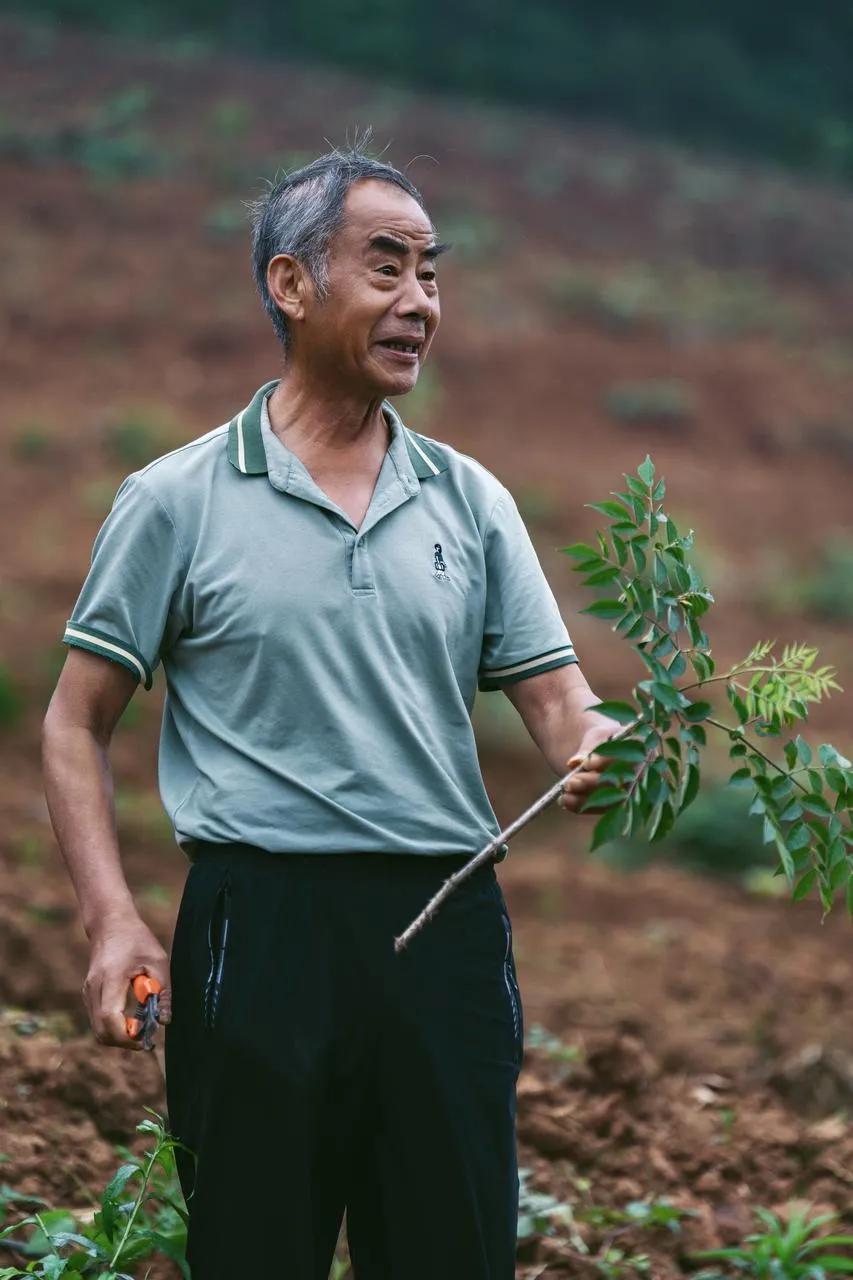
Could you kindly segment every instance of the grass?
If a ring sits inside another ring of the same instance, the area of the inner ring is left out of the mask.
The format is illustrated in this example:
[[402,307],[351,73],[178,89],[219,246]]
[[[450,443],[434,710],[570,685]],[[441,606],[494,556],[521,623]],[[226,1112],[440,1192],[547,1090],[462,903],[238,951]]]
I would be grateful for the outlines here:
[[6,665],[0,662],[0,731],[14,727],[19,721],[24,709],[24,698],[12,673]]
[[[0,1268],[0,1280],[20,1280],[33,1276],[48,1280],[111,1280],[132,1279],[128,1269],[158,1256],[170,1259],[186,1280],[190,1277],[185,1255],[188,1217],[175,1162],[175,1150],[182,1146],[169,1132],[164,1119],[146,1106],[149,1117],[136,1125],[136,1131],[151,1136],[154,1144],[139,1157],[123,1145],[115,1148],[123,1163],[88,1211],[51,1208],[43,1198],[15,1191],[9,1184],[0,1184],[0,1240],[5,1248],[18,1255],[23,1265]],[[652,1274],[650,1256],[628,1247],[626,1239],[639,1231],[680,1233],[684,1219],[695,1214],[664,1197],[634,1200],[621,1207],[595,1203],[588,1178],[573,1178],[577,1199],[567,1200],[533,1186],[533,1170],[519,1167],[519,1202],[516,1237],[522,1252],[544,1237],[553,1239],[558,1255],[583,1263],[584,1273],[619,1280]],[[761,1280],[828,1280],[829,1274],[853,1274],[853,1235],[819,1232],[837,1221],[838,1214],[828,1213],[809,1218],[809,1209],[791,1205],[787,1219],[760,1207],[754,1212],[766,1230],[749,1236],[736,1248],[697,1251],[682,1260],[687,1263],[719,1262],[723,1269],[690,1273],[694,1280],[723,1280],[736,1274]],[[329,1280],[343,1280],[351,1274],[345,1231],[342,1226]],[[19,1019],[18,1033],[26,1036],[44,1028],[44,1018]],[[17,1221],[8,1221],[22,1211],[27,1215]]]
[[686,383],[676,380],[650,379],[616,383],[610,386],[605,393],[605,408],[610,417],[621,423],[644,425],[661,425],[682,428],[695,417],[696,407],[692,391]]
[[756,1216],[766,1229],[750,1235],[737,1247],[695,1252],[689,1256],[692,1261],[712,1260],[721,1263],[723,1267],[694,1273],[694,1280],[725,1280],[732,1276],[751,1277],[755,1280],[827,1280],[830,1275],[853,1275],[853,1257],[849,1252],[853,1244],[853,1235],[832,1233],[821,1236],[820,1229],[837,1220],[838,1214],[828,1213],[809,1218],[810,1205],[800,1208],[793,1208],[785,1222],[780,1215],[761,1208],[755,1210]]
[[808,572],[797,574],[778,556],[763,572],[757,588],[757,595],[767,610],[779,614],[798,614],[833,622],[849,621],[853,616],[853,537],[839,530],[828,535],[819,551],[815,564]]
[[90,1214],[59,1208],[50,1210],[39,1197],[22,1197],[6,1186],[0,1187],[0,1223],[7,1214],[9,1205],[21,1204],[34,1210],[30,1215],[0,1231],[0,1241],[24,1260],[25,1268],[15,1266],[0,1268],[0,1280],[37,1276],[47,1280],[122,1280],[129,1268],[156,1255],[173,1260],[186,1280],[190,1274],[185,1257],[187,1213],[177,1176],[174,1150],[182,1145],[169,1135],[162,1118],[149,1108],[145,1108],[153,1118],[136,1125],[137,1132],[152,1135],[153,1147],[140,1158],[126,1151],[126,1158],[101,1195],[99,1207]]
[[143,82],[129,85],[103,99],[81,124],[64,122],[50,128],[37,130],[4,121],[0,127],[0,153],[40,166],[55,164],[70,164],[84,171],[102,185],[165,173],[171,171],[173,159],[163,141],[154,137],[146,119],[156,97],[152,88]]
[[105,446],[111,459],[127,467],[140,468],[180,442],[181,427],[172,414],[160,405],[126,405],[117,416],[107,423],[103,433]]
[[12,439],[11,446],[11,453],[15,459],[27,462],[39,461],[48,454],[53,443],[53,431],[49,426],[37,421],[25,423],[17,430]]
[[117,823],[120,831],[131,832],[144,838],[168,840],[172,835],[172,828],[157,791],[151,789],[125,787],[117,787],[115,794],[115,806]]
[[633,332],[646,326],[662,331],[673,341],[701,342],[767,335],[789,340],[801,338],[808,331],[813,317],[802,305],[786,298],[773,289],[761,273],[740,271],[715,271],[686,260],[668,265],[639,260],[626,262],[614,268],[562,259],[549,261],[541,286],[546,303],[555,311],[583,318],[612,332]]

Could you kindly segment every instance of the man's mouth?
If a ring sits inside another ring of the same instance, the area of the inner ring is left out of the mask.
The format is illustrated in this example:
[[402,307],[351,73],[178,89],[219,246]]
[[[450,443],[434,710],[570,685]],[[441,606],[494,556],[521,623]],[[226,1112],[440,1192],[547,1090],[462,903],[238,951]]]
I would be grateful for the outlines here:
[[382,341],[377,344],[397,358],[409,363],[417,362],[418,358],[419,349],[418,345],[395,340]]

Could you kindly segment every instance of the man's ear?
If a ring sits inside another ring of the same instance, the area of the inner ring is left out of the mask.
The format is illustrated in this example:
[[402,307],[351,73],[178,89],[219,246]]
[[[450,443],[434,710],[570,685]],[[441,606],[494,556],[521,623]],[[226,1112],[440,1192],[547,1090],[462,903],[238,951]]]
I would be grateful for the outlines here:
[[312,282],[304,268],[291,254],[279,254],[271,259],[267,268],[267,287],[278,308],[291,320],[303,320],[307,297],[313,294]]

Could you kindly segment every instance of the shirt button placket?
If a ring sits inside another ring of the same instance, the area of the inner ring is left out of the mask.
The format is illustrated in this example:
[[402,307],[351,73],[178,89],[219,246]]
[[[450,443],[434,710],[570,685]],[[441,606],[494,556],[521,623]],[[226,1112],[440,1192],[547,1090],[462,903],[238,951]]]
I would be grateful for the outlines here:
[[372,583],[367,545],[367,535],[355,542],[353,552],[352,589],[371,589]]

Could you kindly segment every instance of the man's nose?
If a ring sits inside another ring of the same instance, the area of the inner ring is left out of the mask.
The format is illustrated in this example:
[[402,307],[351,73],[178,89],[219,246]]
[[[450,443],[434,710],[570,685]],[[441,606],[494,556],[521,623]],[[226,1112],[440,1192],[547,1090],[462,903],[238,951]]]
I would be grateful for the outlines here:
[[400,300],[399,309],[401,315],[415,315],[424,319],[428,318],[433,310],[434,300],[425,290],[418,279],[411,279],[407,281]]

